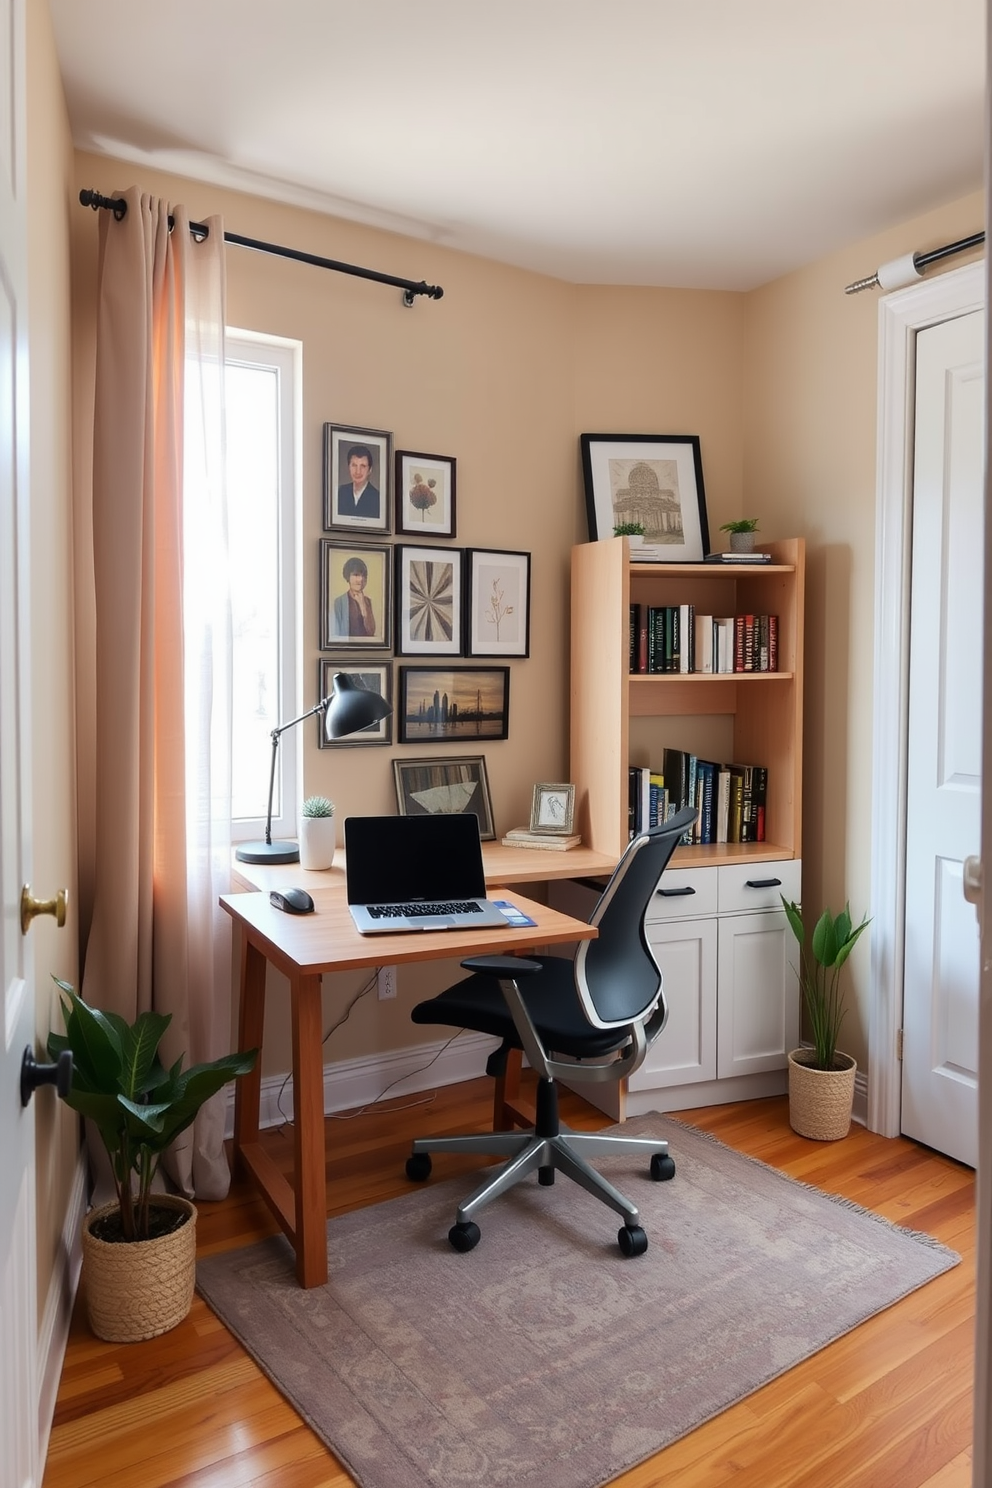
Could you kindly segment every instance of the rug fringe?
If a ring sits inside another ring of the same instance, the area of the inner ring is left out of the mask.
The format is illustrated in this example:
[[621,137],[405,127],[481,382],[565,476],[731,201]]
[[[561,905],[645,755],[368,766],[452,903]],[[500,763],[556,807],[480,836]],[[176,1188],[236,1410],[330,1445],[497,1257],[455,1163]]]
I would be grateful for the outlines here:
[[877,1212],[841,1195],[835,1194],[799,1179],[773,1165],[730,1146],[708,1131],[675,1117],[658,1112],[649,1113],[692,1133],[738,1157],[763,1169],[800,1188],[816,1194],[843,1208],[850,1210],[921,1244],[949,1259],[954,1266],[961,1263],[961,1255],[930,1234],[903,1226]]

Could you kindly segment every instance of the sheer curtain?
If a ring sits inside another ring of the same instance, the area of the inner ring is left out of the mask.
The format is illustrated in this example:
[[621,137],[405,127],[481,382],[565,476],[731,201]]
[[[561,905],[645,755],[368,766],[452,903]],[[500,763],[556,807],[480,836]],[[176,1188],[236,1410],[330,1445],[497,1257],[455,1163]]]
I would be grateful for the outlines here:
[[[187,211],[130,188],[123,220],[101,213],[92,497],[95,713],[92,768],[95,826],[92,916],[85,948],[83,996],[130,1019],[146,1008],[173,1015],[161,1051],[168,1064],[184,1053],[188,1064],[219,1057],[231,1047],[231,963],[229,922],[216,903],[228,886],[230,859],[231,637],[224,474],[224,275],[222,222],[211,217],[204,241],[191,238]],[[225,1094],[218,1094],[171,1153],[170,1174],[186,1194],[209,1199],[225,1195],[230,1177],[223,1149]]]

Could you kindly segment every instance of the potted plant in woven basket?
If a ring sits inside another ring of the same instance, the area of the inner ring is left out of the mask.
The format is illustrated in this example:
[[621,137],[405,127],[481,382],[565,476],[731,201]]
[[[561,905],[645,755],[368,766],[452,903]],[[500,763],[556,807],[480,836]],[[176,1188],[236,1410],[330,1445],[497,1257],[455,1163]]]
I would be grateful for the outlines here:
[[322,795],[311,795],[304,800],[300,810],[299,833],[299,846],[301,867],[309,870],[330,868],[333,864],[335,845],[334,803]]
[[839,983],[841,970],[869,921],[867,917],[854,928],[848,904],[837,916],[825,909],[816,925],[808,948],[800,907],[782,897],[782,902],[790,926],[800,947],[799,979],[812,1036],[812,1047],[796,1049],[788,1055],[790,1125],[800,1135],[819,1140],[837,1140],[847,1135],[850,1126],[857,1065],[853,1057],[836,1049],[844,1014]]
[[73,1081],[66,1103],[94,1123],[110,1158],[117,1200],[90,1212],[83,1223],[83,1268],[89,1323],[99,1338],[122,1343],[153,1337],[177,1325],[190,1312],[195,1279],[196,1208],[185,1197],[151,1192],[162,1154],[194,1120],[203,1103],[230,1081],[254,1068],[257,1050],[182,1069],[182,1056],[166,1071],[157,1052],[172,1015],[142,1012],[132,1025],[114,1013],[104,1013],[86,1004],[69,984],[54,978],[62,992],[66,1035],[51,1033],[46,1047],[53,1061],[67,1048],[73,1055]]

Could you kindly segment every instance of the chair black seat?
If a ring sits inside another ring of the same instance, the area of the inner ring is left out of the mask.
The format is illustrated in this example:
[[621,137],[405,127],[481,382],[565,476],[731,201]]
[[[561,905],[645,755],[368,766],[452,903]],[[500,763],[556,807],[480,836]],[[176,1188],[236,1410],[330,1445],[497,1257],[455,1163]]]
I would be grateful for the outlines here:
[[[591,1027],[574,995],[573,962],[560,957],[527,956],[542,967],[540,973],[521,980],[520,992],[544,1049],[573,1058],[603,1057],[622,1047],[630,1038],[630,1027],[601,1030]],[[497,1036],[511,1048],[524,1047],[496,977],[477,973],[414,1007],[410,1016],[415,1023],[448,1025]]]

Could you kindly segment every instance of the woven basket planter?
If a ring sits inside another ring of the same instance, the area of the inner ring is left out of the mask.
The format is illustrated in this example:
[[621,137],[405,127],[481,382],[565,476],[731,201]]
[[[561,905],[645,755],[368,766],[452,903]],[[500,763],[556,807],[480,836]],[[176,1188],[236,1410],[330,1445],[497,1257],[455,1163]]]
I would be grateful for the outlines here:
[[813,1052],[808,1049],[796,1049],[788,1055],[789,1079],[789,1118],[792,1129],[802,1136],[822,1141],[840,1140],[848,1134],[853,1108],[856,1062],[851,1056],[838,1052],[835,1059],[842,1066],[831,1070],[822,1070],[811,1067]]
[[91,1225],[119,1208],[115,1202],[88,1213],[82,1227],[83,1262],[88,1318],[93,1332],[101,1339],[114,1342],[133,1342],[158,1336],[178,1325],[190,1311],[194,1292],[196,1241],[196,1207],[187,1199],[170,1195],[156,1195],[153,1206],[181,1210],[189,1215],[185,1223],[171,1234],[146,1241],[108,1242],[93,1236]]

